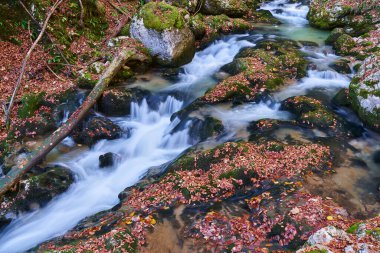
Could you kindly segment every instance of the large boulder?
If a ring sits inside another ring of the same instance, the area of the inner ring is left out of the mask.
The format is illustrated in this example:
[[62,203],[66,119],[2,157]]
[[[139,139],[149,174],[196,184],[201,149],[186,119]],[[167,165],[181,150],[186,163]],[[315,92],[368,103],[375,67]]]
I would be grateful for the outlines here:
[[124,116],[130,114],[131,110],[131,102],[138,102],[145,96],[150,92],[137,89],[114,88],[104,92],[98,104],[99,110],[106,115],[111,116]]
[[248,13],[249,9],[245,1],[233,0],[205,0],[204,4],[201,9],[202,13],[214,15],[225,14],[231,17],[240,17]]
[[322,29],[332,29],[336,27],[344,27],[351,31],[352,35],[356,36],[367,32],[372,29],[373,25],[380,21],[378,7],[373,0],[355,1],[332,0],[328,1],[312,0],[310,4],[310,9],[307,18],[312,26]]
[[352,80],[349,87],[350,93],[349,93],[351,101],[353,108],[358,114],[361,119],[369,126],[373,128],[378,131],[380,131],[380,63],[380,55],[372,55],[364,60],[356,75]]
[[187,24],[190,17],[189,13],[185,10],[167,4],[163,2],[151,2],[144,5],[140,10],[133,18],[130,29],[130,33],[132,37],[140,41],[150,50],[151,54],[155,57],[159,64],[167,66],[179,66],[190,62],[195,54],[195,39],[193,34]]
[[92,146],[98,141],[102,139],[106,139],[111,140],[116,139],[122,136],[122,129],[117,125],[110,120],[106,118],[102,117],[94,117],[89,120],[84,122],[83,124],[79,126],[73,131],[72,136],[75,142],[80,144],[84,144],[88,146]]

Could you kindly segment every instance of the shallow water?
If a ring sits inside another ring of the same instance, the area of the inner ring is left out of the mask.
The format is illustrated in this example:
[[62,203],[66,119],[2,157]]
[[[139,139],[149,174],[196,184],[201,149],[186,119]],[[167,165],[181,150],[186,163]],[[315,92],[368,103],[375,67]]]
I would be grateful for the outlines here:
[[[170,121],[170,116],[217,83],[214,76],[222,66],[232,61],[235,55],[244,47],[253,47],[258,40],[281,36],[296,40],[312,41],[318,43],[318,47],[302,47],[308,59],[316,68],[308,71],[307,76],[273,94],[272,100],[244,104],[239,106],[221,105],[204,109],[201,113],[210,114],[222,120],[227,133],[219,142],[249,137],[246,128],[249,122],[265,118],[287,120],[292,118],[292,114],[280,110],[280,101],[294,95],[313,95],[318,92],[327,102],[341,88],[348,87],[351,76],[337,73],[327,66],[338,58],[330,49],[322,44],[328,33],[310,28],[306,19],[308,7],[297,4],[286,4],[286,0],[278,0],[263,5],[262,9],[268,9],[285,24],[275,26],[265,26],[251,34],[228,36],[223,40],[217,41],[196,54],[192,62],[182,67],[174,83],[158,73],[152,73],[140,76],[130,87],[141,87],[150,89],[160,102],[158,108],[153,109],[147,100],[132,104],[131,116],[111,119],[125,130],[129,129],[132,134],[117,140],[99,142],[90,149],[75,146],[69,138],[48,157],[49,163],[62,165],[71,169],[76,174],[76,181],[67,192],[57,197],[46,206],[37,211],[19,216],[0,234],[0,252],[23,252],[45,241],[63,234],[72,228],[84,218],[111,208],[119,202],[118,195],[123,189],[136,183],[152,167],[161,165],[173,159],[190,146],[191,141],[186,129],[170,135],[172,129],[178,124],[179,120]],[[337,156],[343,157],[343,162],[336,169],[337,173],[328,178],[315,176],[307,179],[310,186],[309,191],[318,191],[320,195],[334,197],[338,203],[355,211],[370,214],[379,210],[377,186],[380,169],[372,160],[373,153],[380,148],[380,136],[367,130],[365,135],[347,142],[349,148],[337,149]],[[302,131],[296,128],[281,128],[274,133],[277,138],[285,140],[289,138],[302,142],[308,142],[328,138],[327,134],[316,130]],[[115,152],[123,159],[110,170],[101,170],[98,165],[98,156],[108,152]],[[166,94],[173,93],[182,93],[184,101]],[[170,227],[160,229],[152,234],[156,236],[159,231],[166,233]],[[346,118],[349,116],[343,108],[339,113]],[[58,150],[64,146],[68,148],[63,153]],[[177,235],[172,230],[169,235]],[[167,236],[162,239],[171,241]]]

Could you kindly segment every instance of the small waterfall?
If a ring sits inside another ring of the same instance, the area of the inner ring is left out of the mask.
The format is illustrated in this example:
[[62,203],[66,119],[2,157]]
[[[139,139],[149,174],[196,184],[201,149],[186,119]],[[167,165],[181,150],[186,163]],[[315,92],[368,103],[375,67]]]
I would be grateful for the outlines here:
[[306,77],[302,78],[299,82],[276,93],[274,96],[277,100],[282,100],[292,96],[302,95],[306,95],[310,91],[314,89],[318,89],[323,90],[331,94],[335,94],[335,90],[336,91],[341,88],[347,88],[350,82],[350,80],[347,76],[343,75],[331,70],[309,70]]
[[285,23],[294,25],[299,26],[303,26],[309,23],[306,17],[309,10],[309,7],[300,3],[291,3],[287,0],[276,0],[270,2],[264,3],[261,7],[261,9],[265,10],[269,10],[272,14],[272,15],[280,20]]
[[[229,36],[227,40],[218,40],[202,51],[196,53],[192,62],[183,67],[183,72],[179,74],[180,81],[176,84],[172,85],[167,89],[172,90],[184,90],[190,92],[201,89],[201,93],[208,89],[210,87],[202,87],[212,76],[212,74],[217,72],[221,67],[228,63],[232,62],[235,56],[242,48],[255,46],[255,44],[243,38],[249,35],[232,35],[234,36]],[[215,82],[211,82],[211,86],[215,84]],[[261,36],[256,39],[263,38]]]
[[265,102],[263,101],[258,103],[251,103],[235,107],[229,110],[223,109],[216,109],[216,116],[222,120],[225,125],[232,125],[241,128],[242,125],[246,125],[251,122],[266,118],[287,120],[291,118],[291,113],[284,111],[280,110],[281,103],[276,103],[269,101]]
[[[162,165],[173,159],[188,147],[190,142],[187,128],[170,135],[173,128],[179,123],[177,119],[170,121],[171,115],[182,108],[183,102],[170,96],[160,103],[156,109],[150,107],[148,102],[145,98],[139,103],[131,103],[131,117],[113,119],[121,128],[130,130],[130,136],[125,136],[116,140],[101,140],[89,150],[80,153],[73,151],[60,157],[56,163],[71,169],[76,176],[77,180],[67,191],[54,199],[44,207],[34,212],[21,215],[13,221],[0,235],[0,253],[23,252],[45,241],[63,234],[72,228],[84,218],[104,210],[110,209],[119,202],[118,195],[121,191],[137,182],[150,168]],[[184,66],[179,82],[171,87],[185,93],[183,88],[187,88],[211,78],[221,67],[232,60],[242,47],[255,46],[251,42],[241,39],[242,35],[231,36],[227,41],[221,40],[216,42],[204,50],[197,53],[192,63]],[[122,159],[112,168],[106,170],[98,168],[98,156],[108,152],[117,153]]]

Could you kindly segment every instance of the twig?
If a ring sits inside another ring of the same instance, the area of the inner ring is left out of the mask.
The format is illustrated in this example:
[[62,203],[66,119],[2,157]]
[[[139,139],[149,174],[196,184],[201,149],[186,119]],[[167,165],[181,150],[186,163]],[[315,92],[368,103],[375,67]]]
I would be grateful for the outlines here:
[[122,14],[126,15],[127,16],[129,15],[124,11],[114,4],[109,0],[106,1],[116,10]]
[[31,30],[30,29],[30,20],[28,20],[28,31],[30,36],[30,40],[32,44],[33,43]]
[[80,25],[83,29],[84,25],[84,21],[83,23],[84,17],[84,7],[82,1],[83,0],[78,0],[81,8],[80,19]]
[[9,119],[11,111],[13,106],[14,100],[21,85],[21,83],[25,70],[28,61],[30,57],[32,52],[37,45],[38,43],[41,39],[46,29],[51,16],[63,0],[57,0],[57,1],[52,7],[47,16],[43,25],[40,33],[28,51],[23,61],[19,76],[16,83],[10,102],[9,106],[8,106],[6,115],[5,120],[7,126],[9,126]]
[[196,7],[196,11],[194,12],[193,16],[197,15],[199,11],[200,11],[204,4],[204,0],[198,0],[197,3]]
[[59,76],[50,68],[48,64],[46,66],[50,72],[54,75],[59,79],[62,81],[65,81],[65,79],[64,79]]
[[[53,40],[53,38],[48,34],[50,33],[46,32],[45,33],[49,39],[56,48],[60,54],[61,56],[68,65],[69,63],[68,61],[61,50],[58,46]],[[42,28],[39,23],[33,16],[29,11],[26,6],[25,6],[21,0],[19,2],[22,6],[24,9],[35,23],[41,28]]]

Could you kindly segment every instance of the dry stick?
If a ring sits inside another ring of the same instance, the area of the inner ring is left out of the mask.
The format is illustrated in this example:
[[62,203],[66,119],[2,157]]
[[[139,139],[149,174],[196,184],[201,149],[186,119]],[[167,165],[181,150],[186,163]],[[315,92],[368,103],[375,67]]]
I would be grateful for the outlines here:
[[47,62],[46,66],[49,71],[60,80],[63,81],[64,81],[66,80],[56,74],[49,66]]
[[[56,48],[60,54],[61,56],[68,65],[69,65],[69,63],[68,61],[59,47],[53,40],[53,39],[48,32],[45,31],[45,33],[49,39]],[[24,9],[35,23],[41,28],[40,24],[39,23],[33,16],[29,11],[25,5],[24,5],[22,1],[19,1],[20,5],[21,4]]]
[[12,188],[12,186],[19,182],[23,175],[36,165],[58,144],[71,133],[71,132],[82,119],[86,116],[88,112],[95,104],[103,92],[108,86],[112,79],[120,69],[136,52],[123,46],[117,55],[102,75],[93,89],[82,104],[70,117],[65,123],[48,137],[44,141],[38,149],[34,150],[24,159],[20,162],[18,166],[13,168],[2,178],[0,178],[0,196]]
[[106,1],[115,9],[122,14],[126,15],[127,16],[129,15],[124,11],[114,4],[109,0]]
[[81,10],[80,17],[80,25],[83,29],[84,25],[84,21],[83,23],[84,17],[84,7],[82,1],[83,0],[78,0],[80,5]]
[[53,6],[49,12],[44,23],[40,33],[39,35],[30,48],[25,57],[23,61],[22,66],[19,77],[18,78],[11,98],[9,106],[8,106],[6,115],[5,120],[6,125],[9,125],[9,119],[11,111],[13,106],[14,100],[21,85],[21,83],[25,70],[28,61],[30,57],[32,52],[42,37],[47,26],[49,20],[51,16],[54,12],[55,10],[63,0],[58,0]]

